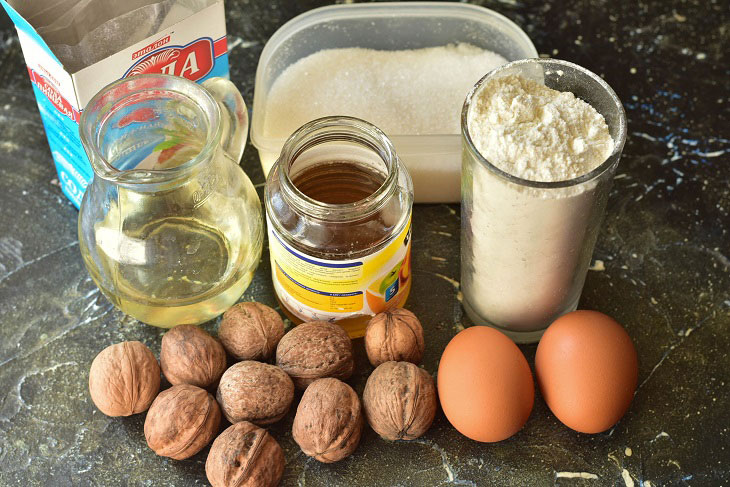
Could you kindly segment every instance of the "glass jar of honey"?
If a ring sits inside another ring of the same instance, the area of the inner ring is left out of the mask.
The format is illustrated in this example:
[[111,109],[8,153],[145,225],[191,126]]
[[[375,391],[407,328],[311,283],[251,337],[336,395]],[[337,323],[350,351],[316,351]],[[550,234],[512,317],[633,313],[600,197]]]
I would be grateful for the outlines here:
[[276,295],[285,313],[296,323],[319,320],[337,322],[353,337],[362,336],[371,316],[392,307],[404,306],[411,287],[411,222],[413,191],[410,175],[398,158],[391,142],[381,130],[366,121],[349,117],[325,117],[305,124],[289,138],[267,179],[265,199],[272,275]]

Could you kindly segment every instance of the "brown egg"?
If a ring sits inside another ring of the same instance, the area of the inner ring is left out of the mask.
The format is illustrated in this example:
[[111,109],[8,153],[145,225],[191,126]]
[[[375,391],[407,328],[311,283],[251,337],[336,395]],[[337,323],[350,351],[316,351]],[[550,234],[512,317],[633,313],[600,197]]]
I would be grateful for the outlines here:
[[638,362],[636,350],[629,336],[623,327],[610,317],[599,312],[582,310],[569,313],[559,318],[546,330],[537,348],[535,366],[540,389],[547,404],[556,417],[568,427],[583,433],[598,433],[608,429],[618,422],[628,409],[637,386],[638,374]]
[[437,379],[438,391],[442,408],[449,422],[462,434],[474,440],[484,442],[497,442],[510,437],[522,428],[531,413],[534,400],[534,383],[529,366],[524,356],[511,339],[495,329],[483,326],[475,326],[463,330],[453,338],[444,350],[439,366]]

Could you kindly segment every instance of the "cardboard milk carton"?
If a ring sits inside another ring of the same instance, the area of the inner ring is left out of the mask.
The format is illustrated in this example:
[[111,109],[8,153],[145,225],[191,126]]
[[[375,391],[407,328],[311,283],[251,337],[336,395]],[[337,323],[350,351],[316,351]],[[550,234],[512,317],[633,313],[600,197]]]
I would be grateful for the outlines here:
[[[164,21],[160,22],[161,30],[120,50],[113,45],[103,45],[111,54],[85,67],[81,61],[68,61],[65,67],[39,32],[48,32],[45,39],[51,39],[58,31],[34,27],[35,19],[43,19],[42,7],[52,13],[47,6],[50,2],[37,2],[33,0],[0,0],[16,27],[31,81],[63,192],[79,208],[84,191],[93,178],[93,172],[80,140],[79,131],[80,113],[92,97],[107,84],[122,78],[145,73],[163,73],[182,76],[198,83],[215,76],[228,77],[229,72],[223,0],[195,0],[191,10],[189,1],[173,0],[158,3],[170,9],[186,3],[188,10],[177,10],[178,17],[168,16],[169,19],[183,19],[166,26]],[[53,46],[56,52],[69,46]],[[54,23],[67,22],[62,17]],[[77,3],[94,3],[87,0],[82,0]]]

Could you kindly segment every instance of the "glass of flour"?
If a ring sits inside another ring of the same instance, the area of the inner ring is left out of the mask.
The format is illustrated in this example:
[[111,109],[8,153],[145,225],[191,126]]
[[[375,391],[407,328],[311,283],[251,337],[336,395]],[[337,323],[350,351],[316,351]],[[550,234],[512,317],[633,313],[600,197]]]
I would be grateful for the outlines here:
[[576,309],[605,209],[607,198],[626,137],[626,120],[622,104],[612,89],[597,75],[575,64],[554,59],[529,59],[512,62],[490,72],[476,84],[466,98],[461,119],[463,145],[462,190],[461,276],[465,310],[474,323],[495,326],[519,343],[536,342],[545,330],[558,316]]

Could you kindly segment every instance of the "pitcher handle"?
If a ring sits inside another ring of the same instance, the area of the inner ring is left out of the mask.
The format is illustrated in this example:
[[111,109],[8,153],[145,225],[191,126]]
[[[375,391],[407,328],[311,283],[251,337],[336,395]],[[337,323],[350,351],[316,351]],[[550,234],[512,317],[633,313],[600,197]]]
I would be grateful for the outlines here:
[[212,96],[217,102],[221,110],[221,122],[222,130],[221,143],[224,150],[236,163],[240,163],[248,135],[249,119],[246,105],[240,92],[230,80],[219,77],[214,77],[203,82],[202,86],[209,91]]

